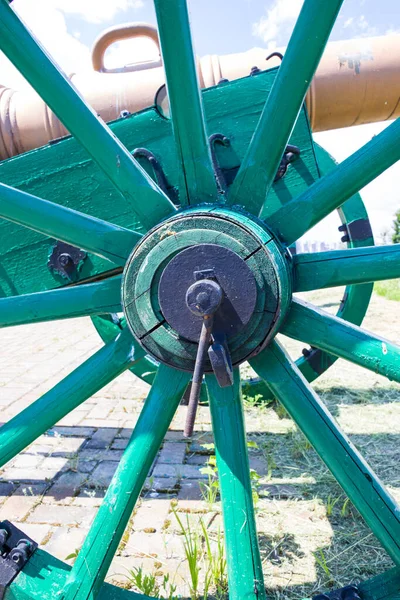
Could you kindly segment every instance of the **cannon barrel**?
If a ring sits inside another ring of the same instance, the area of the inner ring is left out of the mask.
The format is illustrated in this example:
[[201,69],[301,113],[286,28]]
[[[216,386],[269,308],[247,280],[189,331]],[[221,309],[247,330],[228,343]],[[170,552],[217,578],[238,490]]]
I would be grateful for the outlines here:
[[[329,43],[310,87],[306,99],[312,130],[315,132],[392,119],[400,115],[400,35],[390,35],[383,37],[365,38]],[[149,37],[154,43],[158,43],[157,33],[153,27],[145,24],[130,24],[105,31],[95,43],[92,54],[94,71],[72,74],[71,79],[80,92],[106,122],[118,118],[123,110],[135,112],[153,104],[156,92],[164,84],[164,76],[161,60],[131,65],[118,69],[109,70],[104,67],[104,57],[107,47],[115,41],[139,35]],[[16,91],[0,85],[0,160],[31,150],[68,133],[62,124],[34,91]],[[247,76],[253,66],[264,69],[280,65],[280,57],[276,54],[266,61],[268,51],[255,47],[247,52],[222,56],[208,55],[197,61],[199,80],[201,87],[211,87],[224,78],[231,80]]]

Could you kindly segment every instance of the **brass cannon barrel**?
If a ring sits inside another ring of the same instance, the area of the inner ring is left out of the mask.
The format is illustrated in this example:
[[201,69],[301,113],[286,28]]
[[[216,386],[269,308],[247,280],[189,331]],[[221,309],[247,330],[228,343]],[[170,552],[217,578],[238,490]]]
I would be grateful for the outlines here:
[[[328,44],[306,98],[312,128],[314,132],[392,119],[400,116],[400,35],[389,35],[384,37],[364,38],[346,41],[338,41]],[[71,75],[73,83],[101,117],[106,121],[118,118],[122,110],[135,112],[153,104],[156,92],[164,84],[164,74],[160,59],[130,65],[117,69],[105,69],[104,57],[107,47],[116,41],[131,37],[144,36],[149,38],[157,45],[157,33],[152,26],[140,23],[126,25],[105,31],[95,43],[92,54],[94,70]],[[0,85],[0,160],[22,153],[45,144],[50,140],[68,134],[65,128],[35,92],[13,90]],[[208,55],[197,61],[200,86],[205,87],[215,85],[223,78],[231,80],[248,75],[253,66],[263,69],[279,65],[281,59],[275,55],[266,62],[267,53],[265,49],[255,48],[243,53],[220,56]]]

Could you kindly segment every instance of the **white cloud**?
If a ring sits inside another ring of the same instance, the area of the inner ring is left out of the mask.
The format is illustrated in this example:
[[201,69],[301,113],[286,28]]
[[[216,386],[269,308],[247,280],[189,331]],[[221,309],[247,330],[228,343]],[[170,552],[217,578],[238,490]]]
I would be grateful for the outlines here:
[[[29,0],[14,0],[12,7],[52,57],[67,74],[90,67],[90,49],[73,35],[68,32],[65,17],[63,13],[52,0],[38,0],[34,3]],[[25,80],[2,53],[0,53],[0,84],[19,89],[29,87]]]
[[303,0],[275,0],[273,6],[265,12],[267,14],[262,16],[259,21],[253,24],[253,35],[260,38],[266,43],[271,46],[287,42],[291,31],[295,23],[303,4]]
[[347,19],[344,23],[343,27],[346,28],[350,26],[353,22],[354,18],[352,17],[351,17]]
[[66,14],[74,14],[91,23],[101,23],[109,21],[115,17],[117,13],[129,10],[141,8],[144,4],[143,0],[115,0],[111,2],[110,0],[53,0],[51,5]]

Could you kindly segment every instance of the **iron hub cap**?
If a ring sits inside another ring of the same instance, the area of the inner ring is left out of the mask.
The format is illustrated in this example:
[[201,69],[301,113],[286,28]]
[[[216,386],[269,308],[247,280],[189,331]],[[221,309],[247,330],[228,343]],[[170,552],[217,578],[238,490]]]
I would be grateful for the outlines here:
[[[193,371],[206,302],[215,302],[216,288],[221,287],[223,296],[215,316],[215,327],[226,336],[233,366],[238,365],[260,351],[276,333],[288,307],[291,294],[291,279],[287,256],[262,223],[246,215],[222,208],[189,209],[166,221],[149,232],[134,249],[125,268],[122,289],[122,301],[128,326],[146,351],[157,360],[179,369]],[[210,282],[204,289],[198,291],[195,285],[198,280]],[[195,302],[205,303],[196,315]],[[205,366],[206,372],[212,370],[208,361]]]

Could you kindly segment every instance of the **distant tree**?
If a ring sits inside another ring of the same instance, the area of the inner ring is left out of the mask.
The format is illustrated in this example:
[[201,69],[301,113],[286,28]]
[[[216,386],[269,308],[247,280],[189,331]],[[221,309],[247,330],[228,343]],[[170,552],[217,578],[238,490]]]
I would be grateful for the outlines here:
[[395,218],[393,222],[393,227],[392,242],[395,243],[400,243],[400,208],[395,214]]

